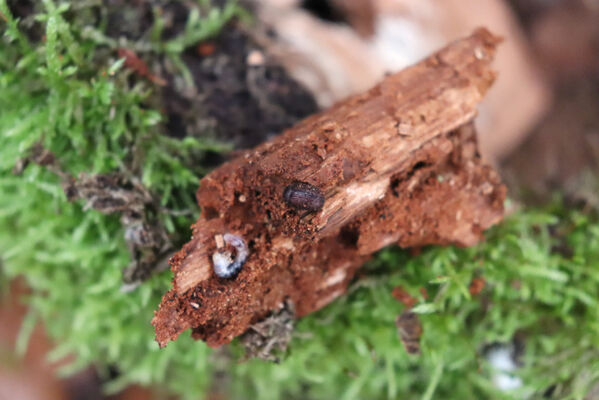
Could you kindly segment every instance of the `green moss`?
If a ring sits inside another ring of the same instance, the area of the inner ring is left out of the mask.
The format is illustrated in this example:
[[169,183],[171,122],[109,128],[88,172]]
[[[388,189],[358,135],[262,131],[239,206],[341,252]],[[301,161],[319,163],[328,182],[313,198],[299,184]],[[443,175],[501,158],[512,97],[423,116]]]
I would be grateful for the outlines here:
[[[113,365],[121,374],[107,386],[114,391],[131,382],[157,386],[189,398],[198,398],[212,388],[215,370],[229,373],[232,398],[278,399],[285,397],[308,399],[427,399],[536,398],[553,384],[556,398],[582,399],[599,377],[599,219],[567,208],[558,202],[552,209],[519,211],[488,233],[486,242],[469,249],[431,247],[415,258],[398,249],[386,249],[365,267],[366,276],[353,286],[349,294],[300,322],[287,358],[277,365],[254,360],[241,365],[185,335],[160,351],[154,340],[150,321],[162,295],[170,286],[170,272],[157,275],[130,294],[120,293],[121,273],[129,258],[118,217],[82,210],[82,204],[67,202],[56,176],[33,164],[17,177],[10,170],[33,144],[39,142],[56,154],[64,169],[75,176],[80,172],[130,171],[142,177],[144,184],[159,196],[168,209],[194,211],[186,217],[160,216],[172,235],[187,238],[188,226],[197,214],[192,195],[204,170],[191,162],[205,149],[223,149],[206,139],[173,140],[161,134],[161,113],[148,108],[152,93],[148,84],[128,85],[129,73],[114,56],[104,56],[106,43],[97,35],[83,35],[84,27],[66,22],[67,6],[44,1],[44,12],[37,17],[45,31],[45,43],[30,43],[10,14],[4,0],[0,0],[2,38],[0,52],[0,253],[5,277],[23,275],[34,292],[27,298],[31,311],[23,326],[19,349],[24,350],[31,326],[40,319],[57,345],[50,357],[56,360],[73,353],[76,360],[62,371],[67,374],[92,362],[103,371]],[[515,334],[524,342],[520,373],[525,387],[510,396],[496,392],[490,380],[491,372],[482,350],[491,343],[511,341]],[[395,319],[404,307],[390,296],[394,286],[401,286],[416,298],[424,331],[420,356],[406,355],[396,332]],[[201,17],[195,16],[185,37],[155,47],[172,52],[200,38],[192,28],[201,26]],[[467,289],[475,276],[483,276],[487,284],[482,293],[472,297]],[[215,26],[222,26],[223,19],[215,18]],[[425,288],[429,298],[424,298],[419,289]],[[230,347],[237,355],[238,345]]]
[[[161,114],[147,107],[151,91],[148,85],[140,83],[131,88],[128,83],[131,74],[114,55],[101,57],[104,47],[93,38],[83,35],[84,27],[65,22],[68,4],[55,5],[52,1],[43,1],[44,11],[36,17],[45,25],[45,42],[36,44],[29,43],[3,0],[0,4],[3,36],[0,46],[0,227],[0,252],[3,262],[3,273],[9,277],[23,275],[34,292],[26,301],[32,306],[28,321],[43,320],[50,336],[57,339],[57,347],[50,357],[57,359],[73,353],[78,358],[62,372],[69,373],[92,362],[104,368],[114,364],[122,373],[117,381],[109,385],[115,390],[130,382],[165,385],[175,392],[185,386],[191,395],[203,392],[210,378],[210,365],[206,361],[208,349],[186,338],[161,352],[154,341],[150,320],[161,296],[170,286],[169,272],[153,278],[133,293],[125,294],[118,291],[122,281],[121,271],[130,261],[119,218],[82,210],[82,204],[67,202],[57,176],[36,165],[30,165],[21,176],[12,175],[11,169],[33,144],[40,142],[57,156],[62,168],[76,177],[81,171],[98,173],[120,171],[140,176],[144,185],[160,197],[162,205],[171,210],[193,212],[183,218],[164,213],[160,218],[175,239],[189,237],[189,225],[198,212],[193,195],[204,170],[193,162],[206,150],[221,151],[228,147],[203,139],[187,138],[181,141],[162,135],[160,130]],[[211,25],[220,14],[222,23],[233,15],[212,13]],[[26,342],[24,334],[20,343],[23,348]]]
[[[598,378],[599,313],[596,306],[599,289],[599,231],[596,220],[573,211],[554,210],[538,212],[528,210],[512,216],[502,225],[489,231],[485,243],[470,249],[430,248],[415,258],[397,249],[385,249],[366,268],[367,276],[357,283],[350,295],[300,322],[297,339],[291,344],[290,356],[281,366],[275,367],[256,362],[240,367],[245,374],[264,375],[276,382],[282,376],[290,376],[288,385],[262,387],[261,398],[282,398],[284,392],[301,393],[300,382],[311,382],[306,398],[343,398],[439,398],[448,399],[525,398],[524,394],[541,393],[555,383],[563,394],[555,398],[580,398]],[[495,392],[490,381],[490,368],[483,354],[485,347],[494,343],[509,343],[517,333],[524,344],[521,374],[525,386],[511,397]],[[423,325],[421,356],[410,356],[405,353],[396,333],[394,321],[404,307],[391,296],[391,290],[399,285],[419,300],[420,319]],[[483,276],[487,284],[482,293],[472,297],[467,289],[473,277]],[[551,248],[564,240],[574,253],[571,258],[555,253]],[[556,230],[565,236],[560,238],[550,235]],[[426,288],[428,299],[423,298],[420,288]]]

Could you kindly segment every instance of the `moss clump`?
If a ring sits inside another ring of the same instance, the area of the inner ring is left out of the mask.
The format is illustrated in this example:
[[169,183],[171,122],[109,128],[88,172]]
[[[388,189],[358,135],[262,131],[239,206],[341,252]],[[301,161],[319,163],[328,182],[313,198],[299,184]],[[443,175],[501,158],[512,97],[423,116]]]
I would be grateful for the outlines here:
[[[57,359],[73,353],[76,360],[62,371],[68,374],[93,362],[102,371],[115,366],[119,377],[107,383],[108,390],[116,390],[129,383],[154,385],[189,398],[198,398],[210,391],[221,391],[222,373],[232,398],[278,399],[284,397],[322,399],[434,398],[461,399],[539,397],[550,388],[555,398],[582,399],[599,378],[599,307],[599,219],[558,205],[542,211],[526,210],[511,216],[505,223],[489,232],[487,241],[472,249],[430,248],[414,258],[395,248],[380,252],[347,296],[300,322],[288,354],[279,365],[256,361],[237,365],[235,344],[227,352],[215,352],[185,335],[161,351],[154,341],[150,320],[162,294],[170,287],[168,271],[155,276],[131,293],[121,293],[122,269],[130,261],[118,217],[83,210],[81,203],[68,203],[57,176],[34,164],[17,177],[10,170],[36,142],[53,152],[69,174],[123,172],[138,176],[166,209],[196,212],[192,195],[204,170],[194,162],[205,149],[223,149],[202,138],[177,140],[162,134],[161,113],[148,107],[153,93],[147,83],[129,84],[130,74],[114,54],[106,51],[106,40],[97,32],[91,36],[82,22],[87,8],[45,0],[36,20],[46,37],[42,42],[31,41],[11,14],[5,0],[0,0],[3,36],[0,45],[0,247],[3,272],[9,279],[22,274],[34,292],[25,300],[31,305],[19,346],[26,346],[27,332],[40,319],[57,345],[50,357]],[[522,344],[518,371],[524,386],[512,394],[498,393],[492,385],[490,368],[483,354],[487,345],[512,342],[516,336]],[[392,288],[400,286],[419,301],[413,311],[418,312],[424,329],[419,356],[406,354],[397,335],[394,320],[404,307],[391,296]],[[155,47],[171,56],[200,38],[201,16],[194,15],[183,35]],[[158,217],[174,238],[186,239],[193,216],[177,217],[166,213]],[[468,288],[474,277],[484,277],[487,286],[475,296]],[[232,13],[212,14],[214,26],[220,26]]]
[[[101,367],[115,366],[122,374],[108,386],[115,390],[131,382],[163,385],[175,392],[186,388],[191,395],[203,393],[210,379],[210,364],[206,361],[209,350],[186,338],[165,351],[158,351],[149,322],[162,294],[170,285],[169,272],[156,276],[132,293],[121,293],[122,269],[130,262],[122,226],[117,215],[103,215],[95,211],[84,211],[81,204],[68,202],[56,175],[37,165],[29,165],[19,177],[11,172],[18,159],[27,155],[29,148],[39,143],[55,155],[62,169],[68,174],[117,172],[138,177],[146,188],[156,195],[164,208],[189,213],[183,218],[174,213],[162,213],[159,217],[175,242],[188,238],[190,221],[198,214],[193,195],[204,170],[201,164],[194,163],[205,150],[220,151],[227,147],[202,138],[173,139],[161,133],[162,113],[148,107],[152,92],[149,85],[140,80],[131,88],[132,72],[123,68],[123,61],[83,24],[92,2],[88,6],[44,1],[35,17],[36,27],[42,30],[44,39],[39,42],[30,41],[4,1],[0,3],[2,39],[0,43],[0,222],[0,255],[3,261],[3,273],[10,277],[23,274],[34,293],[26,300],[31,306],[21,343],[26,343],[26,332],[36,319],[44,321],[49,335],[57,340],[57,347],[50,357],[57,359],[74,353],[78,359],[63,371],[67,374],[92,362]],[[202,38],[193,29],[212,35],[215,29],[205,29],[195,13],[182,38],[173,38],[175,44],[187,37]],[[214,10],[208,21],[210,26],[221,25],[234,14]]]
[[[512,215],[500,226],[489,230],[486,242],[470,249],[430,248],[414,258],[398,249],[383,250],[365,269],[366,276],[356,283],[350,294],[315,314],[299,322],[297,337],[290,345],[290,356],[280,367],[275,367],[257,362],[237,367],[242,373],[263,377],[254,384],[263,385],[261,398],[282,398],[286,390],[315,399],[334,398],[422,398],[429,399],[538,398],[551,388],[554,398],[582,398],[599,379],[598,323],[599,263],[599,227],[596,216],[590,217],[558,206],[541,212],[529,210]],[[523,387],[511,394],[499,393],[491,383],[492,370],[484,355],[487,346],[498,343],[512,343],[515,337],[522,348],[518,359]],[[404,308],[390,293],[399,285],[419,301],[412,311],[419,313],[423,328],[420,356],[407,355],[395,331],[395,319]],[[483,292],[471,296],[469,288],[474,277],[485,279]],[[275,383],[283,377],[296,384],[281,386]]]

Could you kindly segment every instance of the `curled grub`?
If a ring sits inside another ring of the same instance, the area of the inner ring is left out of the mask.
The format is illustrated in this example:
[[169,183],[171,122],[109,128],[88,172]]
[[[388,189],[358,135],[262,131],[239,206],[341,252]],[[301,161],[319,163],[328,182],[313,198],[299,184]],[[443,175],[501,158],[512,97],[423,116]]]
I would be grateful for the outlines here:
[[[234,278],[239,273],[249,254],[246,242],[242,237],[229,233],[223,234],[222,241],[235,249],[235,256],[234,259],[230,251],[217,249],[212,255],[212,259],[215,273],[218,277],[226,279]],[[219,247],[217,243],[217,248]]]

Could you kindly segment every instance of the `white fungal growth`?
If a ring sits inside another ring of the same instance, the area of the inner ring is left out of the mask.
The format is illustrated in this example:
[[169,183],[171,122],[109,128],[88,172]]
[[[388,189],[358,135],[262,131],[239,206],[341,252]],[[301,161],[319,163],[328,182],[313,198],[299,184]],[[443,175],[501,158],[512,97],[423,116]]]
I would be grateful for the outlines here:
[[230,251],[218,251],[212,254],[212,259],[215,273],[218,277],[227,279],[235,277],[239,273],[249,254],[248,248],[244,240],[239,236],[227,233],[223,235],[224,242],[234,248],[236,253],[234,259]]
[[512,345],[501,344],[493,348],[487,353],[486,358],[494,369],[492,379],[496,387],[505,392],[517,389],[521,387],[523,383],[521,378],[514,375],[517,371],[518,367],[514,358]]

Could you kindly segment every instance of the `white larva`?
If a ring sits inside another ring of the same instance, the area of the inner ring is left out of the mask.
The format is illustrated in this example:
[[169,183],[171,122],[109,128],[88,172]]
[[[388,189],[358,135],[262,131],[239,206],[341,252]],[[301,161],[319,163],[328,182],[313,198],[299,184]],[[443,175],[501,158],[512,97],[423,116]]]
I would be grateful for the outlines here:
[[223,252],[219,251],[213,253],[212,258],[215,274],[221,278],[228,279],[236,277],[240,271],[248,256],[249,252],[247,245],[244,240],[240,236],[228,233],[223,235],[224,242],[234,248],[236,252],[235,259],[230,252],[226,251]]

